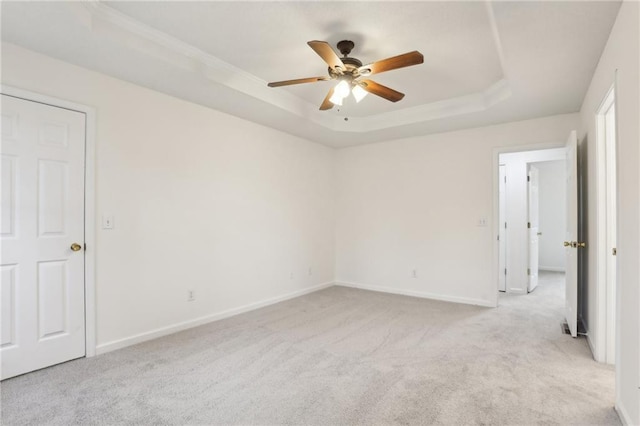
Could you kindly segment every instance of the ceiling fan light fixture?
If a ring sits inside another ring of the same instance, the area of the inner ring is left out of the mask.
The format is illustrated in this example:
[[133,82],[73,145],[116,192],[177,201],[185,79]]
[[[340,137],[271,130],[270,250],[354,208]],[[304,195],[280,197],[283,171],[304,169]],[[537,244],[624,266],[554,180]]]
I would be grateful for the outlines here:
[[392,102],[399,102],[406,95],[402,93],[368,79],[363,81],[358,79],[371,75],[424,63],[424,57],[420,52],[414,51],[370,63],[364,67],[361,60],[348,56],[355,45],[353,41],[343,40],[337,44],[338,49],[344,55],[341,59],[326,41],[313,40],[307,43],[324,61],[328,66],[328,76],[312,77],[267,83],[269,87],[277,87],[331,80],[338,80],[337,84],[329,90],[319,108],[322,111],[330,110],[334,105],[342,106],[345,98],[351,93],[358,104],[368,92]]
[[368,92],[358,85],[355,85],[352,90],[352,94],[358,104],[368,93]]
[[338,83],[334,89],[334,93],[329,100],[335,105],[342,106],[343,99],[349,95],[350,90],[349,83],[345,80],[343,80]]
[[344,98],[348,96],[349,94],[350,88],[349,84],[346,80],[342,80],[336,85],[335,89],[335,93],[339,95],[340,97]]
[[329,101],[335,105],[340,106],[344,105],[343,104],[343,98],[339,96],[334,92],[334,94],[330,97]]

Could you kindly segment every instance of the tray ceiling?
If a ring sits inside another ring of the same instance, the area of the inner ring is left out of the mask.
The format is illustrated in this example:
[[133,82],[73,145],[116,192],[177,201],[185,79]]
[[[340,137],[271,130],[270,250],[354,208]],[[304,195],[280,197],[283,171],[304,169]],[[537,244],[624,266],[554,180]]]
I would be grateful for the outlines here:
[[[612,2],[302,2],[2,2],[2,39],[57,58],[322,143],[338,147],[578,111],[621,3]],[[325,112],[317,108],[334,81],[268,89],[267,81],[326,75],[326,65],[305,43],[310,40],[325,40],[334,46],[341,39],[352,39],[356,45],[351,55],[367,63],[417,49],[425,56],[424,64],[373,76],[375,81],[407,94],[403,100],[395,104],[369,94],[359,105],[352,102]]]

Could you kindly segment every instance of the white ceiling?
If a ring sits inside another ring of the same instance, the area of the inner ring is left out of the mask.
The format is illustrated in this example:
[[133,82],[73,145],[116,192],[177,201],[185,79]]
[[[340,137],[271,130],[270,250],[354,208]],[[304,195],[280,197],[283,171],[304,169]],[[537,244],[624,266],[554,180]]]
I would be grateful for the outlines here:
[[[338,147],[578,111],[619,8],[620,1],[518,2],[378,2],[300,1],[278,2],[2,2],[2,39],[51,56],[328,145]],[[268,81],[327,75],[327,66],[305,43],[310,40],[326,40],[333,46],[341,39],[353,40],[356,45],[351,55],[367,63],[417,49],[425,56],[424,64],[372,76],[373,80],[407,94],[403,100],[394,104],[371,94],[359,104],[351,102],[327,112],[317,109],[333,82],[325,82],[268,89]]]

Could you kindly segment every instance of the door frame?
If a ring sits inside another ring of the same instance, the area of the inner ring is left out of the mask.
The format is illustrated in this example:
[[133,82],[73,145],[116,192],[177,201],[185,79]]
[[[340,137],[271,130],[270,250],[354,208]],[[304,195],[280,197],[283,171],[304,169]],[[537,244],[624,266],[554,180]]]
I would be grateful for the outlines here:
[[607,274],[609,250],[607,243],[610,230],[607,218],[607,173],[608,168],[606,153],[607,149],[603,123],[605,116],[603,109],[608,106],[614,106],[616,117],[615,127],[616,131],[616,156],[615,160],[616,166],[616,216],[618,211],[617,200],[617,183],[618,179],[617,166],[618,161],[617,154],[617,118],[618,112],[617,107],[616,74],[613,84],[606,92],[595,111],[596,144],[596,186],[597,190],[596,213],[597,230],[596,235],[598,248],[597,252],[596,271],[597,280],[596,293],[596,335],[595,342],[591,342],[592,350],[595,360],[603,363],[607,362],[607,334],[609,330],[608,312],[613,301],[616,318],[614,334],[615,356],[614,364],[618,364],[619,343],[618,332],[618,299],[619,291],[616,291],[616,300],[610,301],[607,295]]
[[85,357],[91,357],[96,355],[96,307],[95,300],[96,296],[95,281],[96,246],[95,225],[95,146],[96,114],[95,108],[85,105],[2,84],[0,88],[0,93],[10,96],[26,100],[83,113],[86,117],[85,130],[85,151],[84,166],[85,170],[84,193],[84,240],[86,247],[84,254],[85,258],[84,271],[85,328]]

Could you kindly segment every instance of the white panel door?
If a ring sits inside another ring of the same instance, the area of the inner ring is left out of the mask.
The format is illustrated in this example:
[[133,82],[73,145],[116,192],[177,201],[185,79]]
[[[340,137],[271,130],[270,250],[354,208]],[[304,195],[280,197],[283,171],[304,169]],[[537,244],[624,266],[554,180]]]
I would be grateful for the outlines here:
[[528,286],[528,292],[532,291],[538,286],[539,254],[539,170],[534,166],[529,166],[528,181],[528,212],[529,266],[528,271],[529,275]]
[[566,212],[566,232],[565,236],[566,272],[566,283],[565,316],[572,336],[577,337],[578,286],[577,276],[578,272],[577,252],[578,214],[578,203],[577,198],[578,194],[577,175],[577,138],[576,131],[572,131],[566,144],[566,177],[567,181],[566,190],[566,201],[567,205]]
[[2,322],[0,339],[1,377],[3,379],[80,357],[85,356],[84,271],[84,176],[85,114],[8,96],[2,94],[1,189],[1,247],[0,270],[1,287],[0,318]]

